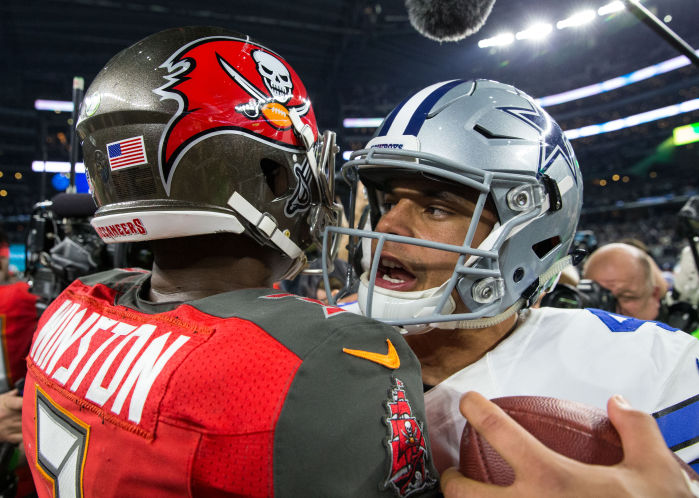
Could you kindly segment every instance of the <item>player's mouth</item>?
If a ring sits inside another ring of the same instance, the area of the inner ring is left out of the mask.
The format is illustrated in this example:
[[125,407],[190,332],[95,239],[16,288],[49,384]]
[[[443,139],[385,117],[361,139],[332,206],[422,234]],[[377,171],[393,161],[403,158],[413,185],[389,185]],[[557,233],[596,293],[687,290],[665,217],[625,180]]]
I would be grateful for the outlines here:
[[417,280],[416,276],[409,271],[401,262],[394,258],[382,256],[377,271],[376,281],[375,285],[386,289],[400,291],[404,292],[412,290],[415,285]]

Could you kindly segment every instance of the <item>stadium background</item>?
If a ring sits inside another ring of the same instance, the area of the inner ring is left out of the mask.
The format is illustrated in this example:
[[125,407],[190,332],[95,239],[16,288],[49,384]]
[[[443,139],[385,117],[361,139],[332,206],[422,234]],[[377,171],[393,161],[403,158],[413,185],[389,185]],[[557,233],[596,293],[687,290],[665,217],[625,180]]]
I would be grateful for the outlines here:
[[[545,107],[564,129],[595,133],[572,140],[585,180],[585,198],[580,230],[592,230],[598,243],[633,236],[646,243],[661,266],[671,268],[684,242],[676,232],[676,214],[688,197],[699,191],[698,144],[675,145],[673,129],[699,121],[699,68],[677,58],[681,54],[626,10],[605,13],[609,0],[523,2],[516,0],[498,0],[481,31],[459,42],[436,42],[423,37],[411,26],[403,1],[321,0],[166,1],[66,0],[4,0],[0,5],[0,175],[0,219],[12,240],[15,258],[21,247],[33,203],[52,197],[67,185],[67,175],[32,171],[33,161],[69,161],[71,112],[35,110],[36,99],[71,101],[73,76],[84,77],[86,87],[110,57],[142,37],[167,27],[186,25],[218,25],[246,33],[282,54],[301,76],[314,103],[320,128],[336,129],[342,152],[360,148],[373,133],[373,126],[345,127],[345,118],[380,118],[412,92],[437,81],[455,78],[488,78],[511,83],[538,99],[601,83],[608,91]],[[696,0],[646,0],[642,3],[695,49],[699,46],[699,5]],[[479,47],[479,42],[506,32],[519,33],[539,21],[554,25],[549,36],[541,40],[517,39],[508,46]],[[619,120],[640,114],[653,120],[607,133],[589,126],[612,122],[607,128],[618,128]],[[587,9],[594,13],[587,24],[558,29],[555,24]],[[78,177],[78,186],[84,188],[84,177]]]

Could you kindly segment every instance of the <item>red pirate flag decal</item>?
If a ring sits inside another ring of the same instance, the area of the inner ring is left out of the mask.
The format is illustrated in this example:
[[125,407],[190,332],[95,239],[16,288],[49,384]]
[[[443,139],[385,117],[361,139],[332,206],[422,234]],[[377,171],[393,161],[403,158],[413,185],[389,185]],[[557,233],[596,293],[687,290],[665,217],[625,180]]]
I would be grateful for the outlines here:
[[428,463],[429,455],[421,424],[413,414],[408,398],[407,400],[404,384],[401,380],[396,378],[393,387],[390,392],[390,397],[386,404],[389,416],[385,420],[388,426],[389,435],[387,443],[391,460],[391,468],[387,479],[383,485],[387,488],[392,488],[395,494],[401,497],[406,497],[416,492],[433,487],[437,481],[430,473]]
[[160,66],[168,71],[167,83],[154,91],[164,99],[172,99],[178,101],[179,109],[169,123],[161,141],[159,155],[161,177],[166,190],[169,194],[171,179],[180,157],[193,145],[215,134],[228,133],[247,133],[282,148],[303,151],[305,147],[294,131],[289,113],[294,108],[304,125],[309,123],[317,139],[317,127],[306,89],[292,68],[278,55],[262,46],[247,40],[231,37],[218,36],[199,39],[182,47]]

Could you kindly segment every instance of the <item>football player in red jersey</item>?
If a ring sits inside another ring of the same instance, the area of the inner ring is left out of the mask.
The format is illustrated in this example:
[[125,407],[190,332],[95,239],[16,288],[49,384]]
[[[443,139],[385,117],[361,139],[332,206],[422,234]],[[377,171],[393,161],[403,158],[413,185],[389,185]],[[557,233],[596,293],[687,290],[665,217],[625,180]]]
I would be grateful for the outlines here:
[[[219,28],[189,27],[157,32],[116,55],[99,73],[85,95],[77,124],[92,193],[99,208],[91,223],[104,242],[153,241],[153,271],[113,270],[76,280],[44,311],[29,353],[23,410],[23,435],[39,496],[430,496],[438,493],[438,481],[428,446],[419,363],[395,329],[339,309],[272,289],[273,282],[299,273],[305,262],[304,252],[338,216],[325,161],[334,155],[334,135],[319,136],[309,96],[296,73],[279,55],[246,36]],[[392,405],[400,398],[400,422]]]

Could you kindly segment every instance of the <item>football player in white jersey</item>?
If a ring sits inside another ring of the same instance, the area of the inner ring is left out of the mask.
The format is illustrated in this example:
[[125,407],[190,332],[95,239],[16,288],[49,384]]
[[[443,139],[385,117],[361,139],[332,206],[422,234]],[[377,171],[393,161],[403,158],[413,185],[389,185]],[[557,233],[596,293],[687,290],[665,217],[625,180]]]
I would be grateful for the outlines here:
[[577,256],[568,254],[582,207],[582,176],[572,148],[559,126],[532,98],[512,86],[486,80],[465,81],[455,80],[433,84],[407,99],[388,115],[364,150],[355,151],[342,169],[347,179],[358,178],[367,189],[371,212],[368,225],[354,229],[331,228],[327,230],[352,235],[371,257],[360,278],[359,305],[363,314],[400,327],[420,360],[435,461],[439,471],[458,464],[459,441],[465,422],[458,410],[463,393],[476,390],[487,398],[514,395],[540,395],[572,400],[603,408],[614,394],[621,394],[633,407],[654,415],[668,447],[696,469],[699,465],[699,340],[665,325],[593,309],[529,309],[541,294],[552,287],[561,271]]

